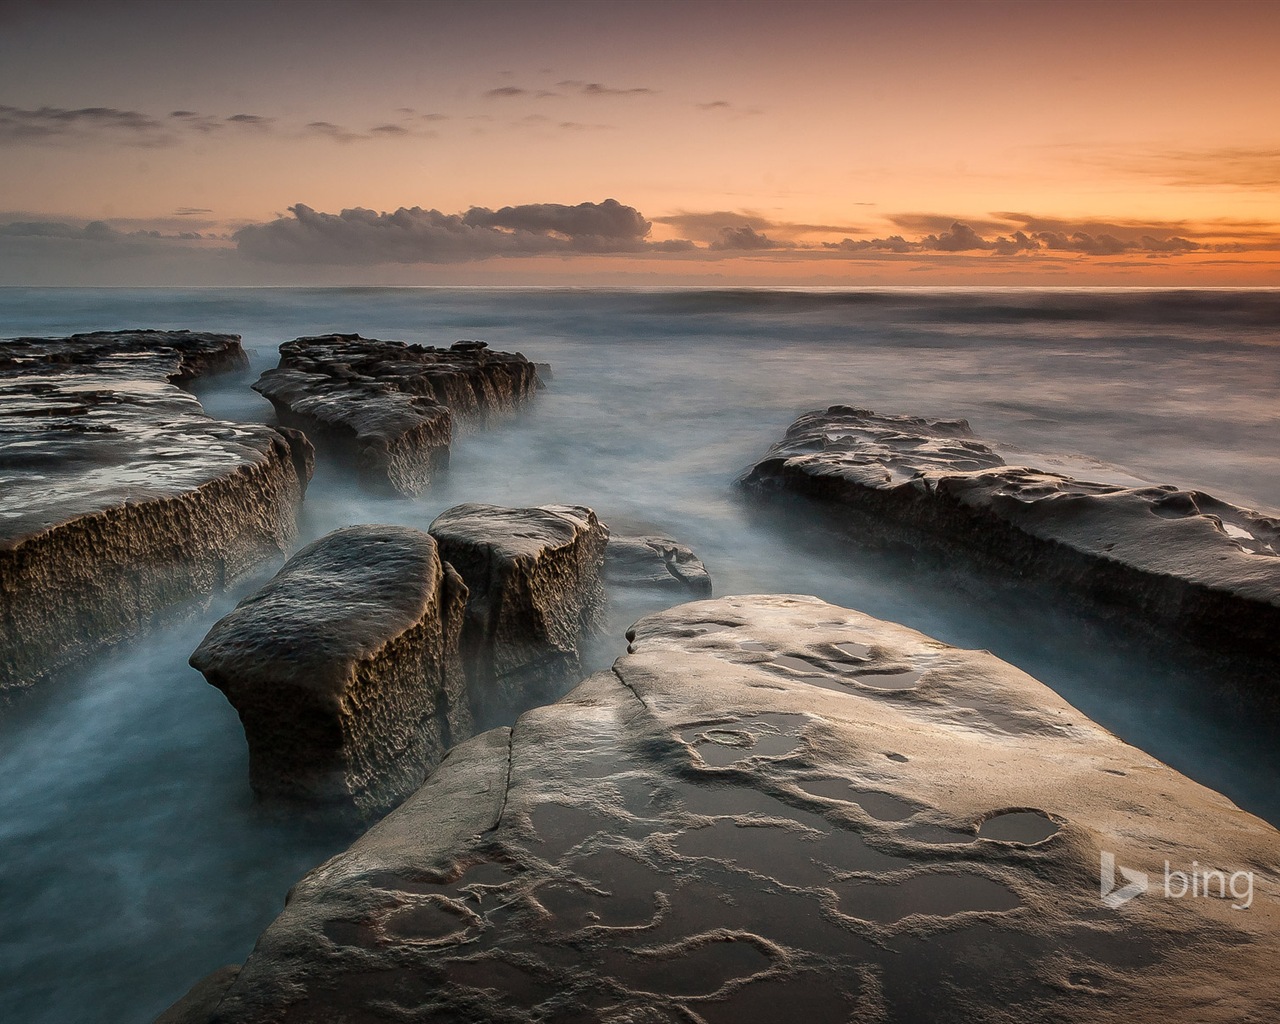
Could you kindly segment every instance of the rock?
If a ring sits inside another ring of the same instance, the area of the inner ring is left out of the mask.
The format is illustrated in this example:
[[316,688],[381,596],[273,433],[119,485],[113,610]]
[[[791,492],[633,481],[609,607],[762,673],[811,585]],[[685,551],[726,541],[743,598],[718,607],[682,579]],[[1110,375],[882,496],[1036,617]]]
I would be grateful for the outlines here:
[[297,552],[273,579],[217,622],[191,657],[191,664],[224,693],[240,715],[248,741],[251,783],[259,798],[336,805],[368,818],[390,807],[414,791],[452,743],[472,734],[459,648],[467,590],[451,567],[441,562],[434,539],[418,530],[394,526],[357,526],[338,530]]
[[136,636],[178,603],[207,594],[285,550],[296,534],[296,513],[311,471],[311,446],[297,431],[214,420],[205,415],[198,401],[174,383],[246,364],[238,336],[184,332],[129,331],[0,342],[0,691],[27,686],[112,643]]
[[703,563],[691,549],[668,538],[656,536],[623,537],[611,534],[605,554],[604,573],[606,582],[614,585],[648,587],[706,597],[712,595],[712,580]]
[[1280,519],[1232,505],[1202,492],[1157,486],[1088,482],[1060,473],[1007,464],[993,447],[976,439],[965,422],[876,415],[865,410],[836,406],[802,416],[740,482],[758,493],[789,492],[839,505],[842,515],[857,515],[856,527],[967,552],[985,564],[1062,588],[1103,605],[1133,613],[1141,620],[1210,650],[1261,664],[1270,686],[1280,649]]
[[442,513],[429,527],[440,546],[441,556],[456,568],[469,590],[463,645],[471,681],[472,705],[477,719],[485,720],[563,692],[562,686],[580,675],[582,641],[601,626],[604,597],[600,574],[608,532],[589,507],[558,505],[514,509],[474,503],[456,506]]
[[[987,653],[954,649],[915,632],[806,597],[768,596],[697,602],[645,618],[633,628],[630,653],[559,701],[454,748],[420,791],[348,849],[302,879],[210,1019],[217,1024],[292,1024],[305,1021],[693,1021],[774,1024],[779,1021],[1081,1022],[1262,1021],[1280,1016],[1280,880],[1275,869],[1276,830],[1108,733],[1038,682]],[[1166,861],[1171,871],[1222,870],[1225,898],[1182,895],[1177,875],[1165,896]]]
[[446,349],[367,339],[354,335],[329,335],[297,339],[280,346],[280,366],[264,373],[253,387],[272,402],[280,421],[305,430],[322,446],[355,465],[364,481],[406,495],[419,494],[448,463],[450,441],[455,419],[488,422],[521,406],[538,389],[538,372],[523,355],[489,351],[484,341],[460,341]]
[[229,965],[221,968],[197,982],[185,996],[156,1019],[155,1024],[204,1024],[214,1012],[229,986],[239,974],[240,965]]

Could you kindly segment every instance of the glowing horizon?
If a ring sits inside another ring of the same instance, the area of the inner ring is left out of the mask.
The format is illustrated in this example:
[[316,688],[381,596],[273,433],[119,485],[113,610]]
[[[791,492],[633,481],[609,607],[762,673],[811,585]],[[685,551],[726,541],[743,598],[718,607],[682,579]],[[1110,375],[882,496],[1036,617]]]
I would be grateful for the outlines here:
[[193,3],[5,8],[0,99],[0,284],[358,283],[417,284],[1037,284],[1261,286],[1280,280],[1280,128],[1273,111],[1280,73],[1269,52],[1280,31],[1280,6],[1251,4],[799,3],[332,4]]

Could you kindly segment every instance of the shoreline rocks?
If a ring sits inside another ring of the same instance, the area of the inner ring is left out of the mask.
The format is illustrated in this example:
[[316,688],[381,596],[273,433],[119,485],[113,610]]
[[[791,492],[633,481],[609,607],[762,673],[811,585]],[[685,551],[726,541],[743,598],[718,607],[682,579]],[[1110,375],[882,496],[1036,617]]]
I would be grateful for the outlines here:
[[280,346],[280,365],[264,373],[252,387],[272,402],[280,421],[307,431],[320,446],[356,468],[365,484],[409,496],[421,493],[448,464],[449,447],[455,425],[461,420],[487,423],[512,412],[526,402],[540,386],[537,370],[523,355],[489,351],[485,342],[461,341],[446,349],[335,334],[297,339]]
[[271,580],[215,625],[189,659],[238,711],[248,741],[251,784],[258,798],[345,807],[365,819],[389,808],[414,791],[451,745],[472,732],[459,648],[467,590],[451,567],[440,559],[434,539],[408,527],[358,526],[338,530],[298,551]]
[[704,564],[691,549],[669,538],[658,536],[620,536],[611,533],[605,553],[604,574],[606,582],[613,585],[648,588],[687,594],[693,597],[711,597],[713,581]]
[[449,508],[430,525],[430,532],[440,546],[441,557],[456,568],[469,590],[463,646],[471,687],[473,711],[478,721],[495,721],[505,712],[528,708],[580,674],[583,641],[602,624],[604,597],[600,574],[609,533],[589,508],[568,504],[515,509],[471,503]]
[[[422,789],[350,847],[302,879],[206,1022],[215,1024],[298,1024],[320,1020],[704,1021],[710,1024],[770,1024],[791,1018],[838,1024],[848,1020],[1131,1023],[1186,1019],[1225,1023],[1280,1015],[1280,882],[1274,862],[1280,832],[1108,733],[1035,680],[985,652],[958,650],[911,630],[807,597],[770,595],[696,602],[641,619],[629,634],[630,652],[561,700],[455,747]],[[1230,873],[1233,889],[1222,898],[1165,895],[1159,880],[1168,866]]]
[[121,331],[48,339],[24,338],[0,342],[0,638],[0,693],[32,685],[110,644],[139,635],[155,619],[184,601],[203,596],[258,568],[262,560],[283,553],[296,534],[296,514],[311,472],[312,446],[298,431],[211,420],[194,397],[176,385],[200,376],[247,365],[238,336],[177,331]]
[[1065,589],[1077,597],[1134,615],[1139,621],[1236,662],[1253,664],[1265,685],[1280,654],[1280,519],[1226,503],[1202,492],[1166,486],[1135,486],[1079,480],[1063,474],[1008,464],[994,448],[975,437],[964,421],[931,421],[916,417],[886,416],[842,406],[800,416],[771,451],[742,477],[739,485],[760,495],[792,494],[819,501],[851,515],[850,525],[858,530],[965,552],[986,566]]

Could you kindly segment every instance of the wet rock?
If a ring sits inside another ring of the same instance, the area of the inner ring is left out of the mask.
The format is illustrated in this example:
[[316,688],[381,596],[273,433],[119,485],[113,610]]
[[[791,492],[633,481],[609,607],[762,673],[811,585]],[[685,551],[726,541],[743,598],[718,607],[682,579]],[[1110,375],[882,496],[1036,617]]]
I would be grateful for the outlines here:
[[296,553],[273,579],[215,625],[191,657],[191,664],[226,695],[241,717],[249,747],[251,785],[260,798],[348,807],[366,817],[385,810],[416,789],[452,743],[472,733],[459,647],[467,591],[454,571],[440,560],[433,538],[408,527],[358,526],[335,531]]
[[296,513],[311,471],[311,446],[297,431],[209,419],[193,396],[175,385],[209,373],[246,365],[238,336],[184,332],[128,331],[0,342],[0,691],[29,685],[116,641],[133,637],[178,603],[211,592],[285,550],[296,534]]
[[440,546],[441,556],[456,568],[469,590],[463,645],[470,675],[473,709],[480,720],[492,720],[499,712],[522,708],[557,692],[580,673],[582,641],[600,626],[604,607],[600,572],[609,533],[589,508],[566,504],[514,509],[474,503],[456,506],[439,515],[429,530]]
[[703,563],[691,549],[668,538],[656,536],[619,536],[611,533],[605,554],[604,571],[606,582],[614,585],[643,587],[689,594],[693,596],[708,597],[712,595],[712,580]]
[[1008,464],[996,449],[974,437],[965,421],[932,421],[836,406],[800,417],[771,451],[742,478],[742,485],[761,494],[794,493],[835,505],[860,529],[967,552],[986,565],[1066,589],[1099,605],[1124,611],[1205,648],[1272,667],[1280,654],[1280,519],[1235,506],[1201,492],[1130,482],[1091,482],[1061,473]]
[[330,450],[355,466],[365,482],[406,495],[419,494],[448,463],[450,438],[457,420],[487,423],[520,407],[538,388],[538,372],[524,356],[490,351],[483,341],[459,341],[447,349],[362,338],[358,335],[331,335],[296,339],[281,346],[279,367],[265,372],[253,387],[271,401],[281,422],[306,430],[323,450]]
[[229,965],[221,968],[197,982],[186,995],[156,1019],[155,1024],[204,1024],[214,1012],[229,986],[239,974],[240,965]]
[[[633,628],[630,653],[556,703],[454,748],[421,790],[350,848],[300,881],[211,1018],[219,1024],[326,1020],[394,1020],[823,1022],[1138,1022],[1270,1020],[1280,1014],[1280,912],[1276,830],[1103,730],[1032,678],[986,653],[954,649],[913,631],[805,597],[767,596],[697,602],[645,618]],[[1248,910],[1242,895],[1166,897],[1162,883],[1166,860],[1175,868],[1253,872]],[[912,690],[885,691],[865,680],[910,666],[923,673]],[[1148,890],[1121,901],[1136,872],[1149,877]],[[985,822],[1016,815],[1012,828],[983,828]]]

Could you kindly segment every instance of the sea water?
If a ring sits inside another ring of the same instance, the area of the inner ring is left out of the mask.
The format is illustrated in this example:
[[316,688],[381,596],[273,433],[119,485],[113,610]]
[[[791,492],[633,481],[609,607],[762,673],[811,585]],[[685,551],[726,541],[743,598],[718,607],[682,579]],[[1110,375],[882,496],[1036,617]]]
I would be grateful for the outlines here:
[[[354,522],[395,522],[425,528],[440,511],[461,501],[590,504],[615,529],[664,533],[696,549],[712,572],[716,593],[801,592],[898,621],[960,646],[988,649],[1033,674],[1116,734],[1278,824],[1277,730],[1255,719],[1186,666],[1063,605],[1031,608],[1018,587],[884,549],[857,549],[802,514],[764,515],[734,490],[733,480],[803,412],[839,403],[892,413],[968,419],[979,436],[1032,450],[1101,459],[1143,479],[1200,488],[1249,507],[1280,508],[1280,291],[1101,290],[647,291],[358,289],[0,290],[0,337],[143,327],[237,332],[243,336],[253,369],[195,386],[212,416],[268,422],[271,407],[248,388],[284,340],[333,331],[442,346],[467,337],[553,365],[551,380],[526,412],[487,431],[465,431],[455,442],[448,476],[416,500],[361,493],[340,468],[322,461],[305,503],[300,543]],[[254,582],[246,581],[207,608],[0,710],[0,992],[5,1018],[31,1024],[149,1021],[205,973],[246,956],[295,880],[350,841],[335,829],[262,813],[250,799],[243,734],[233,709],[185,661],[204,633]],[[615,601],[608,633],[591,651],[591,670],[623,653],[625,626],[666,599],[632,597]]]

